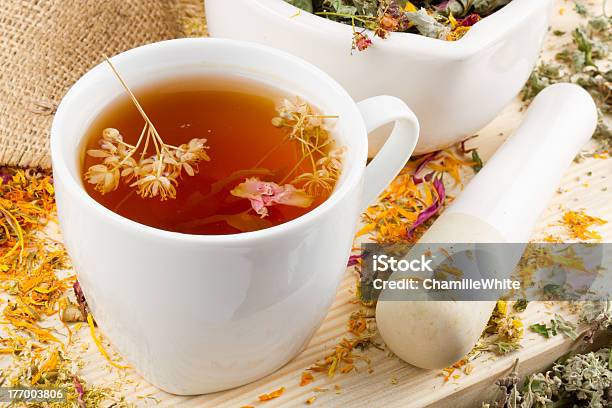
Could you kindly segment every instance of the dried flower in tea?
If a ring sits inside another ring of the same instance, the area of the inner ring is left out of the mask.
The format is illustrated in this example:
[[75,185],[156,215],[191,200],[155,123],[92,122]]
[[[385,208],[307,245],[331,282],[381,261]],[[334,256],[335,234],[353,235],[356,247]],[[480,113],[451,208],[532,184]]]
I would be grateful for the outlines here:
[[[138,193],[142,198],[152,197],[159,197],[162,201],[167,199],[176,197],[176,187],[183,170],[188,176],[193,176],[197,170],[197,163],[202,160],[210,161],[207,151],[206,139],[193,139],[188,142],[177,147],[165,143],[136,98],[119,74],[109,59],[105,59],[132,100],[145,122],[143,129],[135,145],[126,143],[118,130],[113,128],[104,129],[100,142],[100,149],[93,149],[86,151],[89,156],[102,159],[102,163],[88,167],[85,177],[88,182],[95,185],[97,190],[103,194],[116,190],[122,177],[131,187],[135,187]],[[149,149],[153,150],[155,154],[149,156]]]
[[256,178],[250,178],[231,190],[231,194],[237,197],[249,199],[249,200],[254,211],[263,218],[268,215],[268,211],[267,207],[278,204],[301,207],[309,207],[314,199],[302,190],[299,190],[290,184],[282,186],[272,182],[264,182]]
[[[248,199],[251,203],[252,209],[262,218],[268,216],[268,207],[278,204],[305,208],[311,206],[314,197],[330,193],[340,174],[342,167],[343,148],[333,148],[334,142],[324,127],[324,120],[337,117],[317,114],[308,103],[298,98],[294,101],[285,99],[277,109],[278,116],[272,119],[272,124],[277,127],[287,129],[288,133],[282,143],[296,143],[301,154],[296,165],[282,178],[283,182],[294,176],[290,184],[280,185],[270,181],[263,181],[256,177],[247,179],[235,187],[230,193],[234,196]],[[310,162],[311,170],[295,174],[303,162]],[[267,157],[263,157],[255,166],[259,166]]]
[[[84,157],[83,169],[90,169],[83,179],[87,193],[111,211],[137,222],[156,228],[183,233],[214,235],[255,231],[281,224],[305,214],[320,205],[329,197],[341,173],[343,148],[336,146],[330,130],[334,116],[323,115],[305,101],[254,81],[230,77],[199,75],[157,82],[139,91],[139,98],[149,115],[156,118],[155,128],[146,121],[142,131],[142,120],[146,116],[133,97],[124,97],[104,110],[90,128],[86,146],[89,154]],[[214,147],[214,160],[209,159],[207,143]],[[144,198],[159,197],[146,203],[148,211],[142,211]],[[188,139],[197,134],[205,134],[208,139]],[[157,138],[157,128],[165,135],[163,141]]]

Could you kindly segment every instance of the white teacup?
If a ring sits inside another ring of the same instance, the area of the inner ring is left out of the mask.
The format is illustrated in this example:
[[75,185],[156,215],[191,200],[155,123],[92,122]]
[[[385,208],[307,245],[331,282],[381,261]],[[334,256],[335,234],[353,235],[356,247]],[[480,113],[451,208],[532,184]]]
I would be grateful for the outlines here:
[[[323,320],[345,269],[360,211],[373,201],[404,165],[417,143],[419,128],[417,120],[409,108],[397,98],[382,95],[356,104],[339,84],[313,65],[286,53],[255,44],[215,39],[181,39],[147,45],[121,54],[111,59],[132,89],[163,79],[197,73],[247,77],[283,89],[289,94],[301,96],[326,113],[339,115],[334,128],[334,138],[346,149],[342,174],[334,191],[325,203],[300,218],[268,229],[235,235],[201,236],[164,231],[143,225],[117,215],[96,202],[85,192],[81,179],[82,140],[86,130],[105,107],[124,92],[106,63],[98,65],[81,78],[65,96],[57,111],[52,129],[51,146],[58,211],[65,242],[90,308],[102,331],[130,364],[148,381],[166,391],[178,394],[194,394],[218,391],[251,382],[276,370],[302,350]],[[389,122],[396,122],[394,133],[375,159],[366,167],[367,133]]]

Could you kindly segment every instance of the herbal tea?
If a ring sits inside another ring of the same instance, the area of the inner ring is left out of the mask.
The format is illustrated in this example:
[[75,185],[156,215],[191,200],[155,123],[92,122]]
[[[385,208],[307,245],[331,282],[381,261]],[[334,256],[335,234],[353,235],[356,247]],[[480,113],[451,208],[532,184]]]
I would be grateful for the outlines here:
[[87,131],[83,156],[82,177],[87,193],[110,210],[134,221],[164,230],[193,234],[228,234],[259,230],[290,221],[314,209],[329,197],[340,174],[342,149],[335,145],[326,125],[333,125],[335,117],[322,115],[306,102],[254,82],[214,77],[191,77],[159,83],[132,93],[124,82],[127,95],[109,106]]

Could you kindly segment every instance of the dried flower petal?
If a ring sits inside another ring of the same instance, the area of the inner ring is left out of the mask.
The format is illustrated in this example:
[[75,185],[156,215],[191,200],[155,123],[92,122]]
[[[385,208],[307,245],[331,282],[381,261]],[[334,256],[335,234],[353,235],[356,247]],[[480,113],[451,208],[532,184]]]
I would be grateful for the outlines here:
[[262,218],[268,215],[268,207],[278,204],[293,206],[304,208],[308,207],[312,204],[313,198],[302,190],[299,190],[290,184],[286,184],[282,187],[275,183],[262,181],[257,178],[249,178],[231,190],[231,194],[237,197],[249,199],[252,207]]
[[601,235],[597,232],[590,229],[593,226],[599,226],[607,224],[606,220],[588,215],[583,211],[566,211],[563,216],[561,223],[569,233],[572,239],[589,240],[601,240]]
[[[103,159],[102,163],[91,166],[87,171],[85,177],[88,182],[96,185],[96,189],[103,194],[116,190],[121,177],[131,187],[136,187],[139,195],[143,197],[158,197],[162,200],[176,197],[177,178],[181,176],[183,170],[190,176],[194,176],[197,171],[197,163],[202,160],[209,161],[210,158],[206,152],[206,139],[195,138],[177,148],[173,146],[165,144],[152,123],[144,112],[137,99],[121,78],[111,61],[107,59],[108,63],[134,104],[138,109],[145,123],[139,138],[135,146],[126,143],[118,130],[114,128],[107,128],[103,130],[100,142],[101,150],[93,149],[88,151],[89,156]],[[147,158],[148,150],[154,144],[156,154]],[[140,159],[136,162],[137,153],[140,153]],[[142,151],[136,152],[142,147]]]
[[481,18],[478,14],[474,13],[471,14],[462,19],[458,20],[458,23],[462,26],[466,27],[470,27],[477,23],[477,22],[481,20]]
[[259,401],[263,402],[278,398],[279,397],[284,393],[286,387],[282,387],[270,393],[259,395],[258,397]]
[[351,255],[349,258],[347,265],[347,267],[350,267],[356,265],[360,263],[363,256],[364,255],[361,254],[357,255]]
[[309,372],[307,371],[303,371],[305,372],[302,372],[300,381],[299,385],[301,386],[305,386],[309,384],[314,380],[314,376]]
[[88,150],[87,153],[89,156],[99,158],[106,158],[110,156],[110,153],[107,151],[103,150],[91,149],[93,150]]
[[[358,50],[359,51],[363,51],[370,47],[372,43],[371,39],[365,34],[359,32],[355,32],[353,38],[353,48]],[[385,38],[387,37],[383,37],[381,38]]]
[[82,315],[85,317],[89,314],[89,311],[86,299],[84,294],[78,281],[74,281],[76,282],[73,285],[73,290]]
[[162,201],[175,198],[176,196],[176,190],[175,186],[178,182],[170,175],[165,175],[149,174],[139,179],[130,185],[132,187],[136,186],[138,188],[138,192],[143,198],[159,196]]
[[434,216],[442,207],[444,203],[446,196],[445,188],[443,183],[440,177],[434,179],[433,183],[437,196],[433,204],[423,211],[419,215],[416,220],[408,231],[408,236],[410,237],[418,227]]
[[399,22],[398,19],[392,16],[388,13],[384,13],[378,21],[378,27],[376,28],[375,33],[379,38],[386,39],[389,35],[389,33],[397,30],[399,26]]
[[61,320],[66,323],[79,322],[84,322],[86,319],[86,315],[83,315],[81,309],[78,304],[73,303],[69,301],[67,301],[64,307],[61,312]]
[[120,133],[117,129],[111,128],[107,128],[103,130],[102,137],[105,140],[111,142],[115,142],[122,141],[122,137]]
[[73,382],[77,396],[77,404],[79,408],[86,408],[86,405],[84,397],[85,396],[85,392],[82,384],[77,376],[73,376]]
[[98,164],[90,167],[86,173],[85,178],[91,184],[95,184],[97,190],[104,194],[116,190],[119,184],[120,174],[119,169],[115,168],[110,168],[106,165],[102,164]]

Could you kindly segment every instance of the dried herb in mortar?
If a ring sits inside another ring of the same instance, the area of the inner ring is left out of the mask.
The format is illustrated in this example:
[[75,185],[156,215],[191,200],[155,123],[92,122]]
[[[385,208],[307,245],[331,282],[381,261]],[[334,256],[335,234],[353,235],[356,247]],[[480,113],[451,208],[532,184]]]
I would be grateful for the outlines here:
[[427,37],[450,41],[456,41],[463,37],[480,19],[489,15],[510,2],[512,0],[414,0],[410,1],[402,0],[284,0],[301,9],[328,19],[353,26],[353,49],[363,51],[372,45],[372,35],[382,39],[387,38],[391,32],[399,32],[419,34]]

